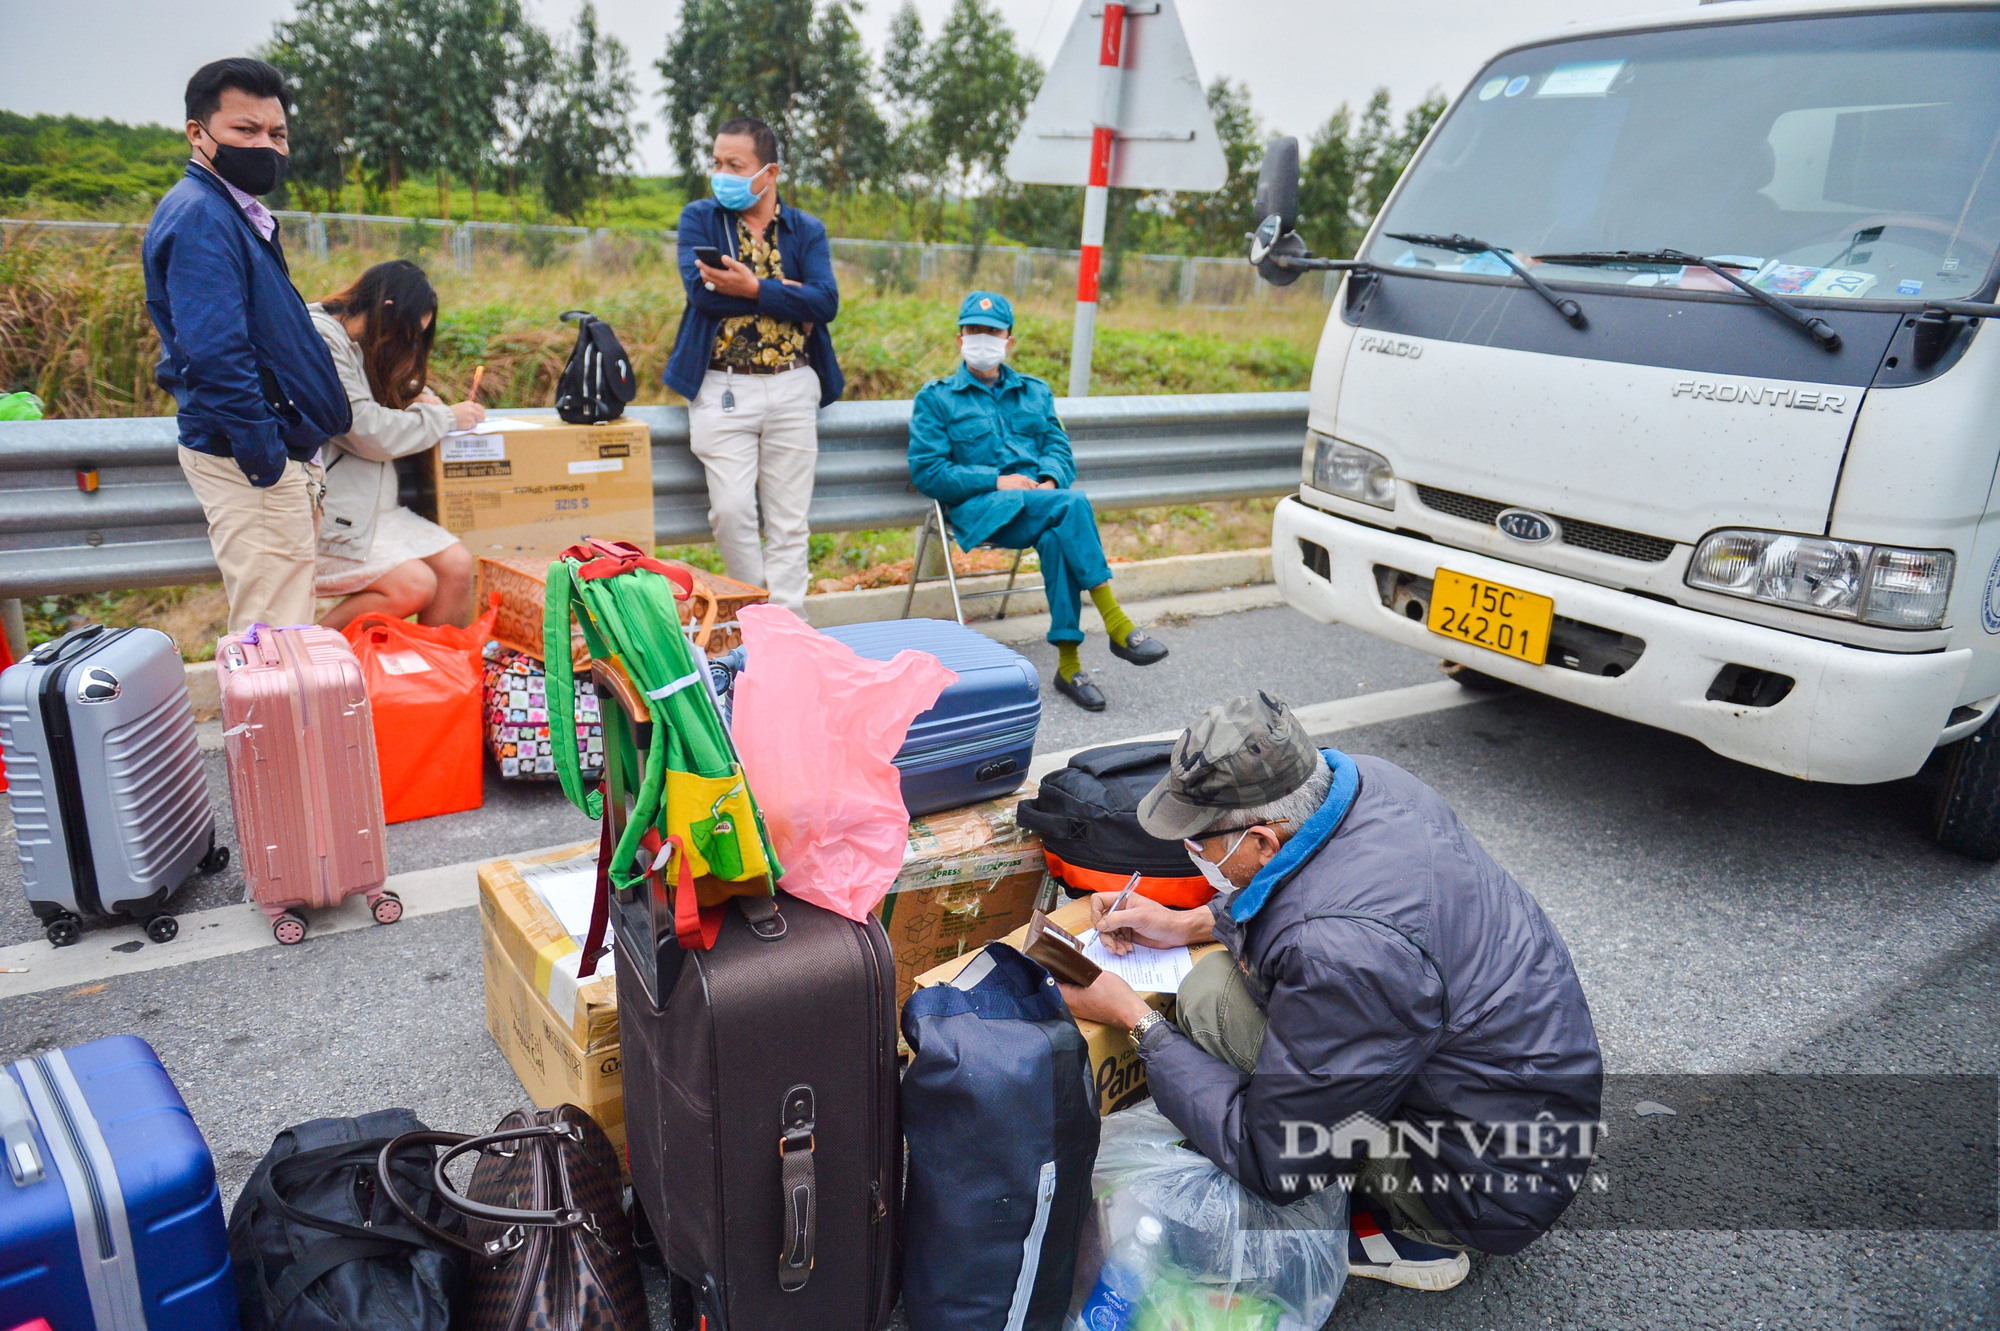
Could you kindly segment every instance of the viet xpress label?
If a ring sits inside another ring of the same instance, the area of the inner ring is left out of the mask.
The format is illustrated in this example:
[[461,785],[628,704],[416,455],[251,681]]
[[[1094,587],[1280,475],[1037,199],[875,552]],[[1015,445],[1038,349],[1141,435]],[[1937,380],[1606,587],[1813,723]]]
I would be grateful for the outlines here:
[[467,462],[493,462],[506,460],[506,436],[498,434],[446,434],[440,443],[441,459],[444,463]]

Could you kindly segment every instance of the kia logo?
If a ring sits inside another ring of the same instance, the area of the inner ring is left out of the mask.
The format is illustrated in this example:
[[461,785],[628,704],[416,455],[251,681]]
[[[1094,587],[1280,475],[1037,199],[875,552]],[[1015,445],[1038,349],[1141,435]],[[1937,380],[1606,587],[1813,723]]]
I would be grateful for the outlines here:
[[1509,508],[1496,515],[1495,525],[1500,532],[1512,539],[1527,544],[1544,544],[1555,540],[1560,534],[1559,524],[1551,517],[1525,509]]
[[121,691],[120,681],[108,670],[96,666],[83,670],[77,685],[76,696],[79,703],[101,703],[116,699]]

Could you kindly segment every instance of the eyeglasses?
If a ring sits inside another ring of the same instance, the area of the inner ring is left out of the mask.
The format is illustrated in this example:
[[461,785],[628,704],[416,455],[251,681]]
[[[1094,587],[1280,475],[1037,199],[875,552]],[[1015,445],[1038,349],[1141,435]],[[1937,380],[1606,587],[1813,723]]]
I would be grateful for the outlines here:
[[1236,827],[1213,830],[1198,839],[1190,838],[1184,839],[1184,847],[1193,855],[1202,856],[1206,841],[1246,831],[1256,827],[1271,826],[1291,822],[1289,818],[1272,818]]

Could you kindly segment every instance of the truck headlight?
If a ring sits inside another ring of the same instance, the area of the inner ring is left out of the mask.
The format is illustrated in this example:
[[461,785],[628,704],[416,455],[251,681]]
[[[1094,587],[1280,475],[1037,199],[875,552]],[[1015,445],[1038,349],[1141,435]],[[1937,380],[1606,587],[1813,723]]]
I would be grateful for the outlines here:
[[1388,460],[1378,453],[1314,432],[1308,432],[1314,444],[1309,482],[1314,488],[1385,509],[1394,509],[1395,477]]
[[1936,628],[1943,622],[1955,566],[1955,555],[1948,550],[1913,550],[1856,543],[1820,537],[1746,530],[1725,530],[1709,534],[1697,546],[1685,580],[1693,587],[1845,619],[1896,628]]

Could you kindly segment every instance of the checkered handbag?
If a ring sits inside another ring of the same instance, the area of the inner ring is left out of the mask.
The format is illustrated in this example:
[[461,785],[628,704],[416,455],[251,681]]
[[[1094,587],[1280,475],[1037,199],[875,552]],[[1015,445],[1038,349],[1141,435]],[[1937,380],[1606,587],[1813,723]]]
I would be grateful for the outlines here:
[[[622,1184],[617,1154],[599,1125],[583,1109],[567,1104],[548,1110],[510,1112],[486,1135],[414,1132],[390,1142],[383,1159],[407,1144],[446,1146],[434,1172],[443,1204],[467,1218],[467,1235],[461,1238],[435,1226],[402,1201],[387,1173],[378,1173],[384,1194],[418,1230],[473,1255],[465,1297],[452,1326],[473,1331],[646,1331],[650,1325],[629,1221],[621,1205]],[[467,1185],[459,1192],[445,1173],[451,1161],[468,1153],[479,1156]]]

